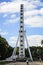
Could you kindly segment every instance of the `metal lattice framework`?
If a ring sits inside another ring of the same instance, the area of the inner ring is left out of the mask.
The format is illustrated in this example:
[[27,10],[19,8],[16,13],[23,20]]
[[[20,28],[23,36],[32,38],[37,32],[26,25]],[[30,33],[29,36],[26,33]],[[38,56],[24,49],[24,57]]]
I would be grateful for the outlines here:
[[25,44],[24,41],[26,40],[27,47],[29,52],[30,58],[32,60],[33,62],[33,60],[30,49],[26,35],[26,32],[24,30],[24,9],[23,11],[24,7],[23,9],[23,4],[21,4],[20,11],[20,29],[19,34],[16,45],[13,52],[12,56],[16,55],[16,50],[18,43],[18,41],[20,41],[19,44],[20,44],[19,51],[19,58],[25,58],[25,46],[24,48]]

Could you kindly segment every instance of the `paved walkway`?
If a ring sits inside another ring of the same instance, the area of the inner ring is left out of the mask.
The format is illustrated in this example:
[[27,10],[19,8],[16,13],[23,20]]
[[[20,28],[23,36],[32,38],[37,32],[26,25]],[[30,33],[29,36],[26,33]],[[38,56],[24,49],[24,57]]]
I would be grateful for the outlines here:
[[[17,62],[15,63],[11,63],[5,65],[27,65],[26,62]],[[43,65],[43,63],[41,62],[29,62],[29,65]]]

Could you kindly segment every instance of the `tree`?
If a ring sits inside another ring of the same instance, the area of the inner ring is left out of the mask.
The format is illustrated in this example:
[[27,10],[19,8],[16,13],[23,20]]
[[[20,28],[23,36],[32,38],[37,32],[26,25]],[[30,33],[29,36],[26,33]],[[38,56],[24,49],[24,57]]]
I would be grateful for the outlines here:
[[5,38],[4,39],[1,35],[0,38],[0,59],[5,59],[7,50],[8,44],[8,43]]
[[41,40],[41,44],[43,48],[43,40]]
[[13,49],[10,45],[7,49],[6,58],[10,57],[11,55],[12,57]]
[[43,61],[43,40],[41,40],[42,49],[41,50],[41,57]]
[[5,59],[11,56],[13,51],[13,48],[10,46],[9,45],[5,38],[4,39],[1,35],[0,38],[0,59]]
[[0,43],[0,57],[1,55],[0,59],[5,59],[7,51],[7,50],[6,46],[2,43]]
[[7,48],[9,46],[7,41],[6,40],[6,39],[1,36],[0,37],[0,43],[3,43]]
[[25,57],[29,57],[29,53],[27,48],[25,48]]

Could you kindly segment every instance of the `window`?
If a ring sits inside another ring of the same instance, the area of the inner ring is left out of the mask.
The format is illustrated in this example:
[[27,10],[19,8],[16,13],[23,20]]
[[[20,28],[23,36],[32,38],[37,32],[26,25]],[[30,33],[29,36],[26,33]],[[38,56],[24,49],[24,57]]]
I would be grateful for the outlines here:
[[23,21],[20,22],[23,23]]
[[23,44],[20,45],[23,46]]
[[22,37],[23,37],[23,35],[19,36]]
[[22,32],[24,31],[19,31]]
[[20,42],[23,42],[23,40],[20,40]]
[[21,6],[21,9],[23,9],[23,3]]
[[23,26],[20,26],[20,28],[23,28]]
[[21,9],[23,9],[23,5],[21,5]]
[[23,12],[23,9],[21,9],[21,12]]
[[22,51],[21,53],[23,53]]
[[23,48],[20,49],[23,50]]
[[23,19],[23,17],[20,18]]
[[20,14],[23,15],[23,13]]
[[23,4],[21,4],[21,7],[23,7]]

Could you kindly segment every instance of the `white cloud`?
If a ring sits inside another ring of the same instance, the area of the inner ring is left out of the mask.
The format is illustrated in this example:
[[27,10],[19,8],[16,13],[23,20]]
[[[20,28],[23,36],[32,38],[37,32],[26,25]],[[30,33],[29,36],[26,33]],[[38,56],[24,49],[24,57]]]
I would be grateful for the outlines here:
[[15,1],[17,2],[7,2],[9,3],[6,2],[0,3],[0,12],[3,13],[11,12],[11,13],[15,12],[19,12],[20,10],[20,5],[21,3],[26,4],[29,2],[17,1],[19,2]]
[[12,23],[10,24],[15,23],[18,21],[19,21],[20,18],[12,18],[7,20],[5,20],[7,21],[3,23],[4,25]]
[[43,2],[42,2],[39,0],[29,0],[29,3],[30,1],[32,5],[33,4],[37,6],[43,6]]
[[42,16],[43,14],[43,8],[41,8],[40,13]]
[[33,10],[24,12],[24,16],[25,20],[24,18],[24,23],[32,27],[43,27],[43,8],[39,9],[41,10]]
[[11,41],[16,41],[17,37],[12,36],[11,38],[10,36],[10,41],[13,40]]
[[8,32],[5,32],[1,31],[0,34],[1,35],[3,36],[8,34]]
[[[35,9],[36,8],[39,6],[43,6],[43,3],[41,2],[39,1],[41,0],[30,0],[32,1],[28,0],[15,0],[11,2],[4,2],[0,3],[0,13],[9,13],[7,12],[12,13],[13,13],[17,12],[15,13],[20,12],[20,5],[21,3],[24,4],[24,10],[25,10],[24,14],[25,12],[24,16],[26,17],[24,21],[25,23],[26,24],[27,24],[32,27],[43,27],[43,7],[39,10]],[[3,24],[14,23],[18,21],[19,17],[17,18],[12,19],[12,18],[16,16],[14,14],[13,16],[12,14],[11,19],[6,20],[7,21]],[[7,15],[4,15],[5,18]],[[41,16],[39,16],[40,13]],[[33,16],[34,16],[34,17],[33,18]]]
[[[43,36],[39,35],[30,35],[32,36],[27,36],[27,41],[28,39],[29,46],[41,46],[41,40],[43,40]],[[13,36],[9,38],[9,44],[14,47],[15,46],[17,41],[17,37]],[[26,46],[26,41],[25,43],[25,48]],[[18,41],[18,43],[19,43],[19,42]]]
[[[24,11],[25,9],[24,16],[25,16],[24,23],[32,27],[43,27],[43,4],[42,2],[39,1],[41,0],[14,0],[11,2],[4,2],[0,3],[0,13],[6,13],[3,17],[9,16],[6,14],[11,13],[15,13],[20,12],[20,5],[21,3],[24,4]],[[39,45],[40,46],[41,45],[40,42],[43,38],[43,36],[37,35],[34,35],[26,37],[28,38],[28,42],[30,46],[35,45],[35,46]],[[3,23],[5,24],[14,23],[18,21],[19,19],[19,17],[15,18],[16,16],[17,15],[12,15],[10,19],[6,20],[7,21]],[[10,36],[9,43],[10,45],[14,46],[15,46],[16,40],[17,42],[17,37],[13,36],[11,38]],[[0,30],[0,34],[3,35],[7,35],[8,33],[9,32],[5,32],[1,31],[1,28]],[[42,8],[40,10],[34,9],[37,8],[39,6],[42,6]],[[41,16],[39,16],[40,13]],[[14,45],[12,45],[12,44],[13,44]]]
[[[25,20],[24,18],[24,23],[32,27],[43,27],[43,8],[39,9],[41,10],[36,10],[28,11],[24,12],[24,16]],[[7,20],[4,24],[14,23],[20,20],[20,17],[17,17],[16,19],[16,15],[12,15],[10,19]],[[40,15],[41,15],[41,16],[40,17]]]
[[29,17],[24,20],[24,23],[32,27],[43,27],[43,17],[37,16],[33,16],[35,17],[30,17],[29,19]]
[[1,30],[3,29],[0,29],[0,35],[2,35],[3,36],[8,34],[9,33]]
[[3,17],[4,18],[8,16],[8,14],[4,14]]
[[[7,12],[18,12],[20,7],[19,6],[19,5],[13,2],[10,2],[6,3],[8,2],[4,2],[0,4],[0,12],[4,13]],[[18,6],[18,7],[17,8],[17,6]]]
[[[0,12],[4,13],[7,12],[19,12],[20,8],[20,4],[24,4],[24,7],[28,10],[33,9],[37,7],[37,3],[35,6],[34,4],[38,2],[39,4],[39,1],[35,0],[37,1],[34,1],[28,2],[28,0],[25,1],[21,0],[15,0],[17,1],[9,2],[4,2],[0,3]],[[43,6],[42,3],[41,5]],[[40,3],[41,3],[42,2],[40,2]]]
[[41,40],[43,40],[43,36],[39,35],[33,35],[26,37],[28,38],[28,42],[30,46],[41,46]]
[[16,14],[12,14],[11,17],[12,18],[16,18]]
[[9,39],[9,45],[11,45],[13,47],[17,46],[16,45],[17,37],[15,36],[11,36]]
[[24,16],[27,17],[33,16],[34,14],[34,16],[43,15],[43,8],[42,8],[39,10],[36,9],[34,10],[24,12]]

